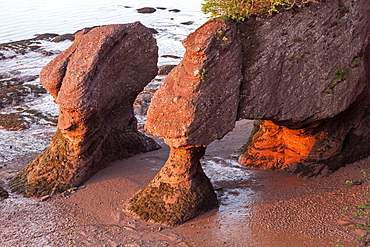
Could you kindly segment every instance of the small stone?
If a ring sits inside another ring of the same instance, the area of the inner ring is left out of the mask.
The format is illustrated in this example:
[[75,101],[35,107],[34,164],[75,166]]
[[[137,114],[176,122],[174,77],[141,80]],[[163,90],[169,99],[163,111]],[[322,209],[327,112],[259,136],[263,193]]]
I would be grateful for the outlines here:
[[194,21],[188,21],[186,22],[182,22],[179,24],[186,25],[190,25],[194,24]]
[[361,179],[358,179],[351,184],[353,185],[361,185],[363,183]]
[[151,33],[154,34],[158,34],[159,33],[156,29],[152,28],[148,28]]
[[176,67],[178,65],[161,65],[163,66],[159,66],[158,75],[168,75],[172,70],[172,69]]
[[55,43],[66,41],[64,40],[68,40],[73,41],[75,37],[74,34],[62,34],[64,35],[60,35],[52,39],[52,42],[57,42]]
[[51,196],[49,195],[47,195],[40,198],[41,203],[42,202],[47,200],[51,198]]
[[181,59],[181,57],[173,55],[163,55],[160,57],[167,58],[180,59]]
[[7,199],[9,196],[9,194],[4,188],[0,187],[0,199]]
[[144,7],[136,10],[138,11],[136,12],[141,13],[152,13],[156,12],[156,9],[151,7]]

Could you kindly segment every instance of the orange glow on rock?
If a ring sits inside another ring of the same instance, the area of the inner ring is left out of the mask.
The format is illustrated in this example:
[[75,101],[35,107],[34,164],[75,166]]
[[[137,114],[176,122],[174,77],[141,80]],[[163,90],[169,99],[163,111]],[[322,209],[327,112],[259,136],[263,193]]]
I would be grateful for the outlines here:
[[277,125],[271,121],[265,120],[261,125],[259,131],[256,132],[252,138],[251,142],[245,153],[240,156],[239,161],[240,164],[267,170],[279,170],[301,162],[310,158],[313,158],[317,156],[313,152],[315,145],[328,135],[322,132],[313,135],[304,129],[290,129],[286,127]]

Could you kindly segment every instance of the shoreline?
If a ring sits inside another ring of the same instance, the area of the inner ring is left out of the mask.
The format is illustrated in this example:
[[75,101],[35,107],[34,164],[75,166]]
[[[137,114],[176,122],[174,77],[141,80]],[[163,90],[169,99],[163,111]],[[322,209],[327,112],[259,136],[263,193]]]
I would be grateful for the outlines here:
[[[358,246],[361,232],[349,229],[352,219],[341,212],[344,208],[362,204],[365,199],[366,184],[355,186],[346,185],[344,181],[361,179],[361,170],[370,170],[370,157],[345,167],[325,177],[302,179],[282,171],[276,172],[253,170],[228,162],[235,159],[238,147],[242,146],[252,127],[252,122],[248,120],[238,121],[235,129],[222,139],[211,144],[207,149],[206,155],[201,161],[207,175],[213,183],[220,203],[220,207],[185,223],[179,226],[171,227],[143,221],[125,210],[126,201],[153,178],[167,159],[168,149],[164,144],[162,149],[114,162],[96,174],[78,190],[65,197],[58,195],[44,202],[11,194],[10,198],[0,203],[1,221],[5,223],[0,228],[0,238],[6,246],[141,246],[319,246],[335,246],[337,240],[345,246]],[[222,159],[225,164],[217,164]]]

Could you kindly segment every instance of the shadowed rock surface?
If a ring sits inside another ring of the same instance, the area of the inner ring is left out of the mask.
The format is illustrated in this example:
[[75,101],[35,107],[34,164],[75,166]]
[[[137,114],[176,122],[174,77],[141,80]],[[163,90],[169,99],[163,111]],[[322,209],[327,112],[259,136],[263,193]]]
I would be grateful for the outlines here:
[[367,156],[370,152],[369,123],[370,43],[370,6],[367,0],[361,0],[353,2],[347,1],[330,0],[317,4],[312,4],[297,11],[283,12],[268,20],[256,18],[248,20],[241,26],[244,46],[244,79],[241,90],[241,99],[238,112],[238,118],[269,120],[262,122],[239,161],[245,165],[273,170],[289,167],[294,171],[303,175],[316,175],[325,170],[334,170],[346,164]]
[[[244,35],[245,46],[244,53],[245,69],[238,118],[267,119],[283,123],[288,126],[298,128],[317,121],[334,117],[345,110],[357,100],[369,82],[366,73],[366,53],[369,48],[369,26],[370,21],[368,0],[360,0],[355,2],[334,0],[330,0],[317,4],[311,4],[297,12],[289,11],[281,13],[270,19],[255,18],[246,21],[242,31]],[[340,73],[343,69],[345,73]]]
[[41,72],[40,77],[42,83],[53,97],[60,108],[60,113],[58,121],[58,128],[48,148],[26,167],[9,181],[12,189],[30,196],[41,196],[53,194],[81,184],[91,177],[95,172],[106,165],[110,161],[131,156],[137,153],[148,151],[159,148],[158,144],[143,134],[137,131],[137,122],[133,112],[133,103],[137,95],[157,75],[157,64],[158,50],[155,40],[149,30],[137,21],[136,23],[121,25],[110,25],[78,32],[72,45],[48,64]]
[[130,202],[132,211],[136,213],[143,219],[173,225],[181,223],[213,208],[218,205],[217,198],[211,184],[201,168],[199,160],[203,155],[206,146],[216,139],[220,139],[233,129],[235,123],[239,98],[239,89],[242,78],[242,55],[238,29],[235,24],[220,20],[207,22],[195,32],[189,35],[182,43],[186,49],[183,61],[172,70],[154,96],[148,112],[146,130],[151,133],[163,137],[171,149],[170,156],[163,168],[147,187],[138,193]]

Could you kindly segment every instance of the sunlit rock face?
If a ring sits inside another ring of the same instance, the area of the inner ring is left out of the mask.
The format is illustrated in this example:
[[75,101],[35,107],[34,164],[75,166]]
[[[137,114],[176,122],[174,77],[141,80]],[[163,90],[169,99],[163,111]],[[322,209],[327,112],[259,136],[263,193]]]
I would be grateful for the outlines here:
[[29,196],[42,196],[62,191],[85,182],[93,174],[112,160],[131,156],[137,153],[152,150],[160,147],[151,139],[137,131],[136,120],[133,110],[133,103],[137,95],[157,75],[157,64],[158,50],[155,39],[147,28],[138,22],[132,24],[103,26],[92,29],[85,29],[77,33],[73,44],[42,69],[40,76],[40,80],[53,97],[60,108],[58,127],[49,147],[11,180],[12,188]]
[[186,38],[183,42],[186,51],[183,60],[170,73],[154,96],[148,112],[146,130],[151,133],[163,137],[171,149],[170,155],[165,165],[148,186],[137,194],[130,202],[130,209],[144,219],[171,225],[179,224],[213,208],[218,205],[217,198],[210,182],[204,173],[199,162],[205,151],[206,146],[216,139],[220,139],[234,128],[239,100],[239,90],[242,79],[242,58],[240,37],[237,27],[234,23],[221,20],[208,22]]
[[292,129],[276,124],[268,120],[255,122],[255,131],[251,138],[247,149],[239,158],[238,163],[266,170],[279,170],[299,164],[305,163],[325,161],[333,158],[339,155],[342,150],[343,136],[334,134],[335,131],[316,131],[316,128],[312,129],[307,128],[297,129]]
[[154,96],[150,107],[148,111],[147,120],[145,127],[148,132],[163,137],[168,145],[175,147],[197,145],[208,145],[213,141],[221,138],[233,129],[237,114],[237,109],[239,101],[239,90],[242,79],[242,58],[240,36],[235,24],[218,21],[209,21],[189,36],[182,42],[186,50],[183,60],[172,70]]
[[305,175],[316,175],[325,170],[334,170],[348,162],[352,162],[370,154],[369,122],[370,44],[370,6],[367,0],[347,1],[330,0],[308,6],[297,10],[280,13],[268,20],[259,18],[249,20],[242,26],[244,54],[244,80],[242,84],[238,118],[269,120],[261,122],[259,127],[250,141],[246,151],[240,159],[241,163],[249,166],[272,170],[281,169],[292,166],[292,170]]

